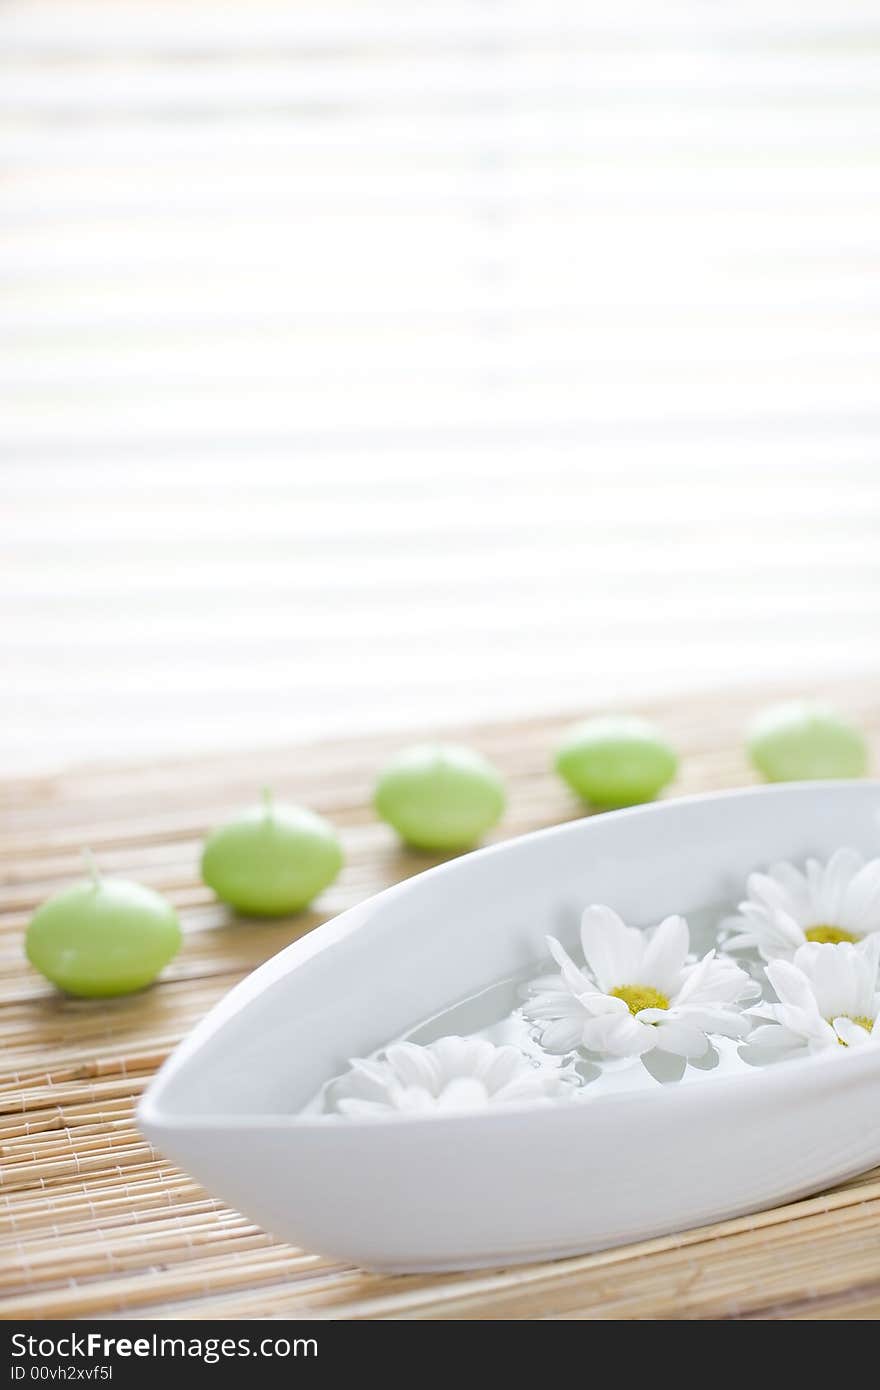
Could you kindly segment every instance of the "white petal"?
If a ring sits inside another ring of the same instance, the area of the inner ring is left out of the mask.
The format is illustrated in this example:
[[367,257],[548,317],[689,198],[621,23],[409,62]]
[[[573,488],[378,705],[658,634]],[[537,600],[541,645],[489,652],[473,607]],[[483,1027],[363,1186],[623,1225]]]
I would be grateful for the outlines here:
[[565,1019],[582,1020],[586,1012],[576,996],[566,990],[540,995],[523,1003],[523,1012],[526,1017],[538,1021],[546,1019],[551,1020]]
[[752,903],[742,903],[738,919],[726,919],[728,926],[739,925],[741,930],[725,943],[725,950],[756,947],[764,959],[791,958],[796,950],[806,939],[804,932],[792,915],[782,909],[756,908]]
[[438,1109],[449,1112],[480,1110],[486,1109],[489,1104],[489,1096],[485,1085],[474,1076],[460,1076],[452,1079],[443,1089],[437,1101]]
[[807,1038],[809,1048],[813,1052],[826,1052],[830,1050],[837,1052],[840,1048],[839,1039],[832,1025],[822,1020],[822,1029]]
[[826,865],[820,888],[817,905],[822,913],[818,924],[836,924],[840,922],[846,896],[850,883],[863,865],[862,855],[851,849],[843,848],[836,851]]
[[353,1118],[382,1118],[392,1112],[394,1107],[386,1103],[365,1100],[351,1097],[353,1098],[343,1098],[338,1102],[337,1109],[340,1114],[349,1116]]
[[647,1024],[654,1024],[662,1022],[668,1018],[668,1010],[659,1008],[650,1007],[639,1010],[635,1016],[640,1023]]
[[805,931],[793,916],[781,910],[777,910],[765,925],[759,948],[765,959],[784,958],[791,958],[796,950],[806,941]]
[[854,876],[845,890],[840,916],[840,925],[858,934],[862,934],[880,929],[880,859],[874,859],[865,864]]
[[790,914],[796,908],[796,902],[783,882],[771,874],[752,873],[747,880],[747,891],[750,899],[759,903],[767,909],[769,915],[780,909]]
[[816,1004],[810,980],[796,963],[777,959],[766,966],[766,974],[780,1001],[786,1007],[793,1007],[808,1011],[816,1011]]
[[595,989],[595,983],[582,971],[575,964],[557,939],[548,935],[546,939],[550,952],[560,968],[563,981],[567,988],[576,995]]
[[[722,949],[726,952],[752,949],[757,947],[758,941],[756,933],[752,930],[744,930],[729,936],[722,942]],[[725,919],[729,924],[733,919]]]
[[866,959],[868,971],[874,975],[875,989],[880,983],[880,940],[880,931],[874,931],[858,943],[857,950]]
[[523,1074],[528,1075],[534,1070],[520,1051],[512,1046],[500,1046],[493,1049],[493,1056],[480,1068],[480,1075],[490,1093],[494,1094],[510,1084]]
[[643,954],[640,977],[631,982],[651,986],[669,997],[679,987],[681,974],[690,949],[689,931],[687,922],[683,916],[669,916],[650,934]]
[[613,1014],[624,1015],[629,1013],[629,1007],[622,998],[596,991],[579,995],[578,1002],[589,1016],[609,1015]]
[[780,1052],[805,1048],[805,1039],[799,1034],[779,1024],[767,1024],[757,1028],[748,1036],[747,1049],[755,1049]]
[[386,1063],[371,1059],[350,1059],[349,1063],[351,1079],[365,1082],[383,1089],[393,1077],[393,1072]]
[[761,1000],[743,1012],[750,1017],[769,1020],[775,1022],[779,1022],[782,1006],[766,1000]]
[[702,1057],[708,1049],[709,1043],[705,1033],[698,1028],[678,1019],[672,1019],[656,1027],[658,1049],[683,1057]]
[[808,978],[816,1003],[816,1007],[823,1017],[832,1017],[838,1013],[851,1013],[854,1002],[854,986],[848,959],[853,947],[844,948],[844,944],[820,941],[809,941],[795,954],[795,964]]
[[574,1088],[566,1084],[557,1072],[546,1069],[527,1067],[526,1072],[519,1076],[491,1098],[494,1104],[503,1104],[525,1100],[536,1100],[554,1098],[570,1098],[574,1093]]
[[690,1025],[699,1028],[702,1032],[733,1038],[745,1038],[752,1029],[751,1018],[744,1012],[735,1008],[726,1008],[722,1005],[698,1005],[676,1008],[675,1016]]
[[872,1034],[848,1017],[839,1017],[834,1019],[833,1026],[838,1037],[849,1047],[858,1048],[870,1044],[874,1041]]
[[808,918],[811,908],[811,897],[805,874],[788,861],[778,861],[770,865],[769,875],[778,881],[788,895],[788,902],[783,908],[798,922],[809,925]]
[[583,1032],[583,1044],[591,1051],[618,1056],[638,1056],[651,1049],[656,1041],[653,1029],[639,1024],[627,1011],[625,1016],[602,1015],[585,1024]]
[[561,1055],[576,1050],[581,1044],[586,1020],[561,1019],[557,1021],[548,1023],[541,1032],[541,1045],[547,1051],[555,1055]]
[[[437,1096],[449,1079],[455,1075],[470,1073],[484,1055],[483,1046],[492,1047],[479,1039],[472,1039],[456,1036],[444,1036],[426,1047],[407,1043],[395,1045],[394,1049],[386,1049],[386,1054],[404,1084],[420,1085]],[[413,1049],[404,1066],[398,1049]],[[423,1069],[422,1077],[415,1070],[419,1063]]]
[[726,956],[717,956],[713,949],[686,971],[684,981],[674,1000],[675,1004],[730,1004],[745,996],[753,996],[758,992],[755,983],[747,972]]
[[602,989],[607,991],[625,984],[639,982],[638,969],[642,960],[645,942],[643,933],[637,929],[627,927],[611,908],[594,904],[585,910],[581,924],[581,938],[585,959],[589,968]]
[[808,943],[796,953],[795,965],[809,980],[818,1013],[825,1019],[845,1014],[850,1015],[862,1013],[867,1005],[872,990],[866,958],[850,943]]
[[546,974],[532,978],[523,988],[523,998],[557,990],[564,986],[560,972]]

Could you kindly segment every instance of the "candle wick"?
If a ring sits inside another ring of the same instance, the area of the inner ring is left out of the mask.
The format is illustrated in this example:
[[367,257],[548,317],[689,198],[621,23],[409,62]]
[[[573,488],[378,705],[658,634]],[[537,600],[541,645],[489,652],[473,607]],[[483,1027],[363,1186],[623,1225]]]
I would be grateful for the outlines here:
[[101,883],[101,875],[92,851],[88,848],[82,849],[82,856],[88,873],[95,888],[99,887]]
[[268,818],[272,816],[274,803],[273,792],[267,785],[262,790],[262,799],[264,816]]

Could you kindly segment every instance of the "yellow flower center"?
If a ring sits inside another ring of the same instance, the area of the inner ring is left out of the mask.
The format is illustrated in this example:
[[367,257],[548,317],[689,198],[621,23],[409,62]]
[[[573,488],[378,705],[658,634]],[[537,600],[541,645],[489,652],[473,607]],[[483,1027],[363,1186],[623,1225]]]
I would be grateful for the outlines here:
[[642,1009],[653,1008],[667,1010],[670,1006],[668,998],[659,991],[649,986],[637,985],[627,985],[613,989],[610,993],[612,997],[618,998],[624,1001],[632,1015],[637,1015]]
[[826,944],[853,943],[859,940],[858,936],[842,928],[825,924],[819,924],[808,929],[805,933],[806,939],[811,942]]

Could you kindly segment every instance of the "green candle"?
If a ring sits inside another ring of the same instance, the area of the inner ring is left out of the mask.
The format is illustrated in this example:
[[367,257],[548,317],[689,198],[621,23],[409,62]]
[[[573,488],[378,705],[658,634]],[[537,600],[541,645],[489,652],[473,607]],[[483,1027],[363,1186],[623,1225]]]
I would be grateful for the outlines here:
[[747,750],[753,765],[769,781],[781,781],[859,777],[866,773],[868,766],[868,751],[865,739],[859,730],[830,707],[817,702],[797,701],[771,706],[756,718],[748,731]]
[[617,716],[591,719],[575,726],[564,739],[557,752],[555,764],[557,771],[583,801],[607,809],[626,806],[652,800],[675,777],[678,761],[675,752],[654,726],[641,718]]
[[302,807],[275,802],[267,790],[260,805],[250,808],[212,833],[205,844],[201,864],[203,881],[224,901],[244,914],[254,916],[283,916],[301,911],[338,876],[344,860],[337,832],[325,819]]
[[505,795],[502,779],[492,764],[477,752],[460,745],[426,744],[410,747],[399,754],[381,771],[375,790],[374,802],[379,815],[393,827],[404,842],[417,849],[431,851],[453,851],[472,847],[500,818],[504,811]]
[[177,916],[171,904],[157,892],[130,880],[101,877],[89,855],[90,876],[48,899],[31,918],[26,937],[26,954],[33,965],[54,984],[69,994],[87,998],[126,994],[149,985],[180,948],[181,934]]

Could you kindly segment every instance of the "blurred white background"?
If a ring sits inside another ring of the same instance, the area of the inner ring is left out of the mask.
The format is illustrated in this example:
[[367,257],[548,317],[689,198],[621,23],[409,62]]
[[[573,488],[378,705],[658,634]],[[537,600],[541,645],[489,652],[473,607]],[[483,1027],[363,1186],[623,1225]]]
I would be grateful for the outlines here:
[[7,0],[0,8],[0,448],[3,457],[1,767],[26,770],[97,758],[245,747],[328,734],[642,702],[658,694],[789,678],[809,688],[846,673],[877,673],[880,606],[880,12],[874,0],[674,0],[670,4],[557,0],[334,4]]

